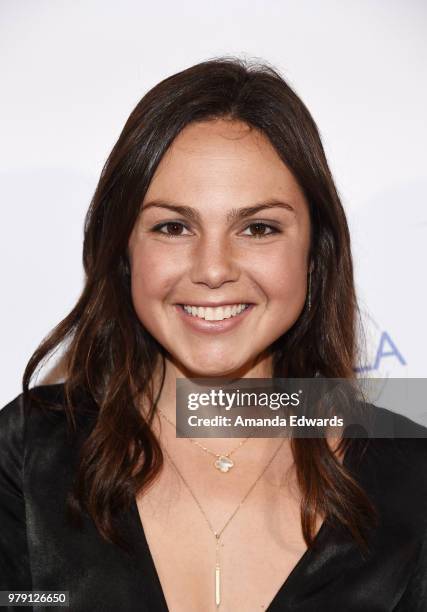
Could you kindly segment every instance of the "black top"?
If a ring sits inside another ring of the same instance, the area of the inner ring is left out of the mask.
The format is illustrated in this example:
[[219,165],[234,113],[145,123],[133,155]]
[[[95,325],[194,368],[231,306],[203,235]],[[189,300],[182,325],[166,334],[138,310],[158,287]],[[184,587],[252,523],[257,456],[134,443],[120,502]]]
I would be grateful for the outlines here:
[[[167,606],[139,516],[135,501],[130,510],[122,513],[123,525],[133,540],[136,554],[132,556],[102,539],[90,518],[86,517],[81,532],[66,524],[64,512],[66,494],[70,486],[76,462],[78,442],[67,435],[67,423],[64,413],[41,409],[36,404],[24,405],[22,394],[0,411],[0,590],[69,590],[71,612],[167,612]],[[268,607],[266,612],[427,612],[427,446],[426,429],[407,418],[373,406],[377,418],[391,415],[407,428],[408,438],[371,438],[363,456],[355,452],[355,443],[346,454],[344,462],[377,506],[381,517],[380,526],[372,532],[369,557],[363,558],[348,532],[329,521],[324,521],[312,547],[305,552]],[[63,385],[37,387],[37,392],[46,397],[63,400]],[[90,430],[89,417],[78,418],[81,442]]]

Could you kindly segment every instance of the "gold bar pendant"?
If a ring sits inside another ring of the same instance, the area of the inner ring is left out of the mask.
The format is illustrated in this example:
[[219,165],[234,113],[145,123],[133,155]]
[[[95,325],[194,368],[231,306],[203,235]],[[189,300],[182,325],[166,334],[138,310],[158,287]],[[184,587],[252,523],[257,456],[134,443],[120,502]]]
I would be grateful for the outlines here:
[[217,608],[220,604],[221,599],[220,598],[220,569],[219,565],[216,565],[215,572],[215,600]]

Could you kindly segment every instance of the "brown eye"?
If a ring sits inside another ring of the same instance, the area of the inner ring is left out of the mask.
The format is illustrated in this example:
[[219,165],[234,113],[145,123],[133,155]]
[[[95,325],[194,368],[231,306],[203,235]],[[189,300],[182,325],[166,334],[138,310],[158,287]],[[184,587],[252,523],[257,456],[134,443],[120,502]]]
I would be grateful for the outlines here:
[[181,233],[183,226],[182,224],[174,222],[170,222],[165,225],[169,228],[169,233],[174,235],[178,235]]
[[[186,229],[185,224],[178,222],[165,222],[156,226],[151,230],[154,232],[163,234],[169,237],[175,237],[183,235],[181,230]],[[165,232],[164,228],[167,228]]]
[[266,226],[263,224],[257,223],[250,226],[253,228],[255,228],[255,234],[259,234],[263,235],[265,234]]
[[250,229],[251,233],[250,235],[255,238],[262,238],[266,236],[271,235],[280,231],[272,226],[265,223],[259,222],[251,223],[246,229]]

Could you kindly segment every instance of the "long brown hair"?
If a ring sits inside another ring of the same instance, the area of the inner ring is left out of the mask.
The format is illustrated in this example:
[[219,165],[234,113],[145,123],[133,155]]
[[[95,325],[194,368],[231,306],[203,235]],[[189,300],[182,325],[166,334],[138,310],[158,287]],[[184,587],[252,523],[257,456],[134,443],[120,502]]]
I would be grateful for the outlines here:
[[[163,463],[162,451],[151,427],[156,405],[153,377],[165,357],[164,349],[139,321],[132,304],[127,249],[128,241],[152,177],[162,157],[174,139],[184,127],[192,122],[226,117],[242,121],[266,135],[280,157],[296,178],[309,204],[312,233],[309,258],[313,263],[311,309],[306,306],[293,326],[272,344],[274,377],[311,377],[319,373],[325,377],[353,379],[358,356],[357,327],[360,320],[355,294],[349,232],[344,212],[329,169],[316,124],[304,104],[279,73],[268,64],[224,57],[202,62],[165,79],[150,90],[133,110],[105,164],[85,221],[83,260],[86,278],[82,293],[76,305],[41,344],[31,357],[23,377],[24,395],[31,395],[30,383],[36,370],[60,345],[66,344],[65,410],[70,426],[75,429],[82,391],[91,401],[94,426],[83,445],[68,508],[75,519],[87,511],[103,538],[121,545],[123,541],[114,520],[116,514],[132,504],[136,493],[144,490],[158,475]],[[307,545],[311,546],[315,533],[316,514],[320,514],[346,527],[363,550],[367,548],[366,527],[377,518],[376,512],[365,492],[345,467],[340,464],[325,438],[294,439],[291,444],[302,499],[301,516],[303,535]],[[137,399],[148,398],[151,409],[146,419],[142,416]],[[343,438],[338,449],[345,450],[361,441]]]

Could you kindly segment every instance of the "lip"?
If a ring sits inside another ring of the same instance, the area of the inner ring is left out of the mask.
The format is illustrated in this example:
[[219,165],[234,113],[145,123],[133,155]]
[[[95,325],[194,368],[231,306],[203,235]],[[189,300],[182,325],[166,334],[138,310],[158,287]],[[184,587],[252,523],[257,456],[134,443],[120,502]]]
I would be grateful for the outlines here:
[[194,316],[187,313],[181,305],[175,303],[174,307],[184,322],[194,330],[197,331],[207,333],[216,333],[225,332],[233,329],[243,322],[253,309],[255,305],[251,304],[242,312],[238,315],[219,321],[208,321]]
[[195,302],[176,304],[179,305],[184,305],[184,304],[193,306],[198,307],[211,307],[230,306],[234,305],[243,304],[253,305],[253,304],[243,301],[218,301],[220,302],[216,302],[208,303],[210,302],[202,303]]

